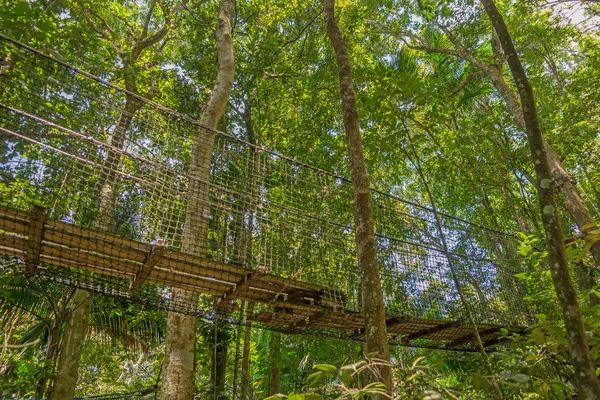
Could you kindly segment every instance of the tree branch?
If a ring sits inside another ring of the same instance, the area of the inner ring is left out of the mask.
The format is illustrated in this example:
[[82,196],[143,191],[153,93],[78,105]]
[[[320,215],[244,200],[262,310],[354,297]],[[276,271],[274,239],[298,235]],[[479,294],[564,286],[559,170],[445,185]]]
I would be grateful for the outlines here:
[[476,79],[483,77],[485,75],[481,72],[479,71],[471,74],[460,83],[457,87],[452,90],[451,91],[451,95],[454,95],[458,93],[464,89],[470,82]]

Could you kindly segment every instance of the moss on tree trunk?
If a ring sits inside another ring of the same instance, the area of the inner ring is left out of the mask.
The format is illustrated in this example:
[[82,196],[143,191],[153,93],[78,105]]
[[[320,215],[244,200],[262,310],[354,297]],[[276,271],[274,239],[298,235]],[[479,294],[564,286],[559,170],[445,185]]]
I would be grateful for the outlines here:
[[587,400],[600,399],[600,384],[595,374],[595,369],[591,358],[578,303],[577,294],[570,277],[560,222],[556,209],[552,170],[548,161],[548,146],[544,140],[539,121],[533,90],[521,63],[509,32],[505,23],[493,0],[481,0],[501,43],[516,85],[518,89],[527,136],[536,173],[536,183],[542,220],[546,236],[550,269],[558,298],[562,309],[571,361],[574,368],[581,398]]
[[[381,285],[376,253],[376,248],[370,191],[370,186],[365,163],[359,124],[359,120],[348,49],[335,19],[334,12],[335,0],[324,0],[324,19],[328,36],[336,56],[342,101],[343,115],[354,196],[355,232],[355,237],[358,253],[358,263],[361,274],[361,309],[365,324],[365,353],[387,361],[389,360],[389,349],[385,316]],[[391,392],[392,380],[391,368],[387,365],[379,365],[378,370],[378,379],[385,383]]]

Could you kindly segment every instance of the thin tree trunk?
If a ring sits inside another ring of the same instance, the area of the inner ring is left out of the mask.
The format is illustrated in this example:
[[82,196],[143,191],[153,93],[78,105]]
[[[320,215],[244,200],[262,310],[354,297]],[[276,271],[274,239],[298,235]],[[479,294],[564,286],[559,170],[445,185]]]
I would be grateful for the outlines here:
[[[78,368],[84,341],[88,326],[89,313],[91,309],[93,297],[91,293],[82,289],[77,289],[73,300],[86,299],[75,304],[83,303],[70,314],[65,331],[62,347],[68,350],[65,354],[62,350],[57,367],[56,379],[52,392],[55,400],[70,400],[74,396]],[[122,154],[118,151],[123,148],[126,133],[130,126],[136,112],[141,108],[142,103],[127,95],[124,108],[115,127],[111,140],[111,147],[117,150],[110,150],[104,165],[105,179],[101,189],[100,198],[99,214],[95,226],[99,231],[112,232],[114,228],[114,222],[116,170],[121,162]],[[71,342],[80,339],[79,343]]]
[[219,326],[222,324],[215,324],[215,342],[213,348],[213,366],[211,380],[211,392],[214,400],[223,400],[227,399],[224,392],[225,390],[225,383],[227,364],[227,359],[229,339],[230,339],[227,328]]
[[244,340],[242,356],[242,363],[241,367],[242,373],[240,385],[240,400],[248,400],[248,393],[250,381],[250,357],[251,335],[251,327],[249,323],[248,324],[248,319],[252,314],[254,306],[254,303],[248,303],[246,311],[246,323]]
[[[359,122],[350,61],[348,50],[334,16],[335,0],[324,0],[324,19],[328,36],[336,55],[342,101],[343,117],[353,186],[355,214],[355,236],[358,252],[358,263],[361,274],[362,300],[361,305],[363,317],[365,322],[366,354],[388,362],[390,356],[383,299],[379,272],[376,255],[376,244],[374,234],[374,225],[370,195],[370,187],[364,157],[360,133]],[[390,365],[380,365],[378,368],[379,378],[391,393],[392,387],[392,374]]]
[[[72,293],[72,289],[68,287],[64,287],[63,292],[59,301],[55,306],[54,318],[52,326],[48,333],[48,338],[46,354],[44,364],[45,368],[50,374],[54,374],[55,361],[58,351],[63,324],[66,316],[66,310],[67,304]],[[46,384],[48,380],[48,376],[43,376],[38,382],[36,390],[36,396],[43,399],[46,389]]]
[[[559,156],[549,144],[543,139],[552,178],[565,198],[564,205],[566,209],[570,214],[581,232],[591,229],[595,222],[588,208],[578,190],[575,181],[563,166]],[[440,26],[442,30],[458,50],[456,55],[468,62],[487,76],[506,102],[507,107],[515,122],[524,133],[527,129],[524,112],[517,95],[504,79],[501,69],[491,68],[471,54],[446,27]],[[595,261],[596,267],[600,269],[600,241],[592,246],[590,251]],[[587,284],[582,288],[587,289],[592,284],[587,279]]]
[[[426,193],[429,199],[436,225],[442,244],[443,250],[445,254],[454,284],[469,321],[472,323],[474,335],[485,366],[488,371],[492,385],[499,400],[504,400],[503,394],[495,378],[495,373],[486,351],[480,335],[478,326],[472,311],[471,306],[464,293],[461,281],[455,267],[455,261],[451,254],[446,240],[446,236],[437,210],[436,202],[422,169],[418,154],[414,148],[409,137],[409,143],[413,151],[414,156],[414,160],[407,151],[407,157],[415,167],[422,182]],[[480,298],[480,302],[485,303],[485,299],[478,284],[471,281]]]
[[[221,0],[216,29],[218,64],[217,79],[208,101],[201,114],[200,123],[210,129],[198,128],[194,142],[190,165],[186,215],[182,243],[182,252],[202,257],[206,251],[210,207],[208,203],[209,189],[203,182],[208,182],[210,178],[210,168],[212,152],[214,145],[214,134],[211,129],[215,129],[228,101],[234,79],[234,61],[231,30],[231,21],[234,4],[234,0]],[[167,334],[160,400],[188,400],[192,398],[194,385],[194,370],[196,317],[169,311],[167,321]],[[173,304],[184,304],[193,311],[197,308],[198,298],[197,294],[178,289],[172,289]]]
[[[254,219],[253,206],[251,201],[244,204],[240,198],[240,205],[237,207],[238,211],[238,215],[236,219],[235,240],[232,261],[240,265],[252,268],[252,228],[254,224]],[[248,146],[249,154],[252,161],[249,168],[245,190],[245,194],[252,198],[256,192],[256,178],[258,166],[258,153],[256,147]],[[257,142],[253,126],[251,109],[252,99],[248,96],[244,103],[244,109],[243,118],[246,130],[246,134],[248,142],[253,145],[257,145]],[[237,399],[236,398],[238,386],[239,360],[242,331],[244,327],[241,322],[238,327],[236,335],[236,347],[234,371],[233,396],[233,400]],[[247,302],[242,309],[242,314],[240,317],[240,322],[242,318],[247,318],[245,308],[251,307]],[[249,216],[249,222],[245,226],[244,217],[247,213]],[[244,352],[246,349],[246,340],[244,343]],[[248,328],[245,329],[249,332]]]
[[234,368],[233,377],[233,387],[232,400],[236,400],[237,396],[238,387],[239,367],[242,348],[241,347],[241,338],[244,327],[243,320],[245,313],[245,309],[247,302],[243,303],[238,326],[236,331],[235,344]]
[[548,159],[548,147],[544,140],[539,122],[533,90],[520,61],[506,25],[493,0],[481,0],[494,28],[497,32],[519,93],[527,135],[535,168],[540,208],[547,241],[550,268],[555,287],[562,309],[571,361],[574,368],[581,398],[587,400],[600,399],[600,385],[596,376],[594,367],[590,354],[583,323],[579,309],[577,294],[570,277],[560,222],[556,211],[552,172]]
[[[247,302],[246,306],[245,321],[245,330],[242,356],[240,390],[240,400],[247,400],[250,386],[250,357],[251,335],[252,328],[248,320],[253,315],[254,303]],[[250,196],[254,196],[258,194],[257,187],[257,177],[259,166],[259,153],[256,147],[250,146],[249,149],[252,160],[252,164],[248,179],[250,184],[247,191]],[[248,142],[253,145],[258,145],[258,141],[254,130],[252,116],[252,106],[253,100],[248,97],[244,104],[244,111],[243,116],[246,132]],[[254,206],[250,204],[250,211],[248,227],[248,235],[245,261],[253,268],[254,267],[252,255],[253,238],[252,231],[254,224]]]
[[92,304],[92,297],[89,292],[82,290],[77,290],[73,297],[69,318],[65,331],[54,385],[49,396],[51,399],[62,400],[73,399],[75,395],[75,390],[77,381],[80,358],[87,330],[89,316]]
[[270,344],[270,371],[269,376],[268,395],[272,396],[280,393],[280,379],[281,373],[280,369],[281,349],[281,333],[273,331],[271,331]]

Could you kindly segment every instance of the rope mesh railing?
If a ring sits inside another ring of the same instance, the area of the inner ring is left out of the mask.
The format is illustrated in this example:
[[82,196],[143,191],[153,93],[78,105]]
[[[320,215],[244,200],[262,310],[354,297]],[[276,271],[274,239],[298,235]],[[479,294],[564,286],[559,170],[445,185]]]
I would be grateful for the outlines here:
[[[247,322],[289,333],[307,333],[361,339],[364,332],[360,310],[360,278],[356,260],[351,181],[285,157],[234,136],[206,129],[192,120],[0,36],[0,134],[4,142],[0,162],[0,249],[3,274],[27,273],[88,290],[192,314],[238,323],[241,300],[258,303]],[[438,239],[438,232],[431,209],[375,190],[372,194],[381,278],[391,342],[419,346],[473,349],[472,330],[451,277],[447,258]],[[459,278],[487,344],[497,343],[500,326],[516,330],[529,325],[529,315],[515,274],[521,271],[515,237],[442,214],[441,222]],[[211,156],[192,161],[193,149]],[[189,243],[190,230],[198,240]]]

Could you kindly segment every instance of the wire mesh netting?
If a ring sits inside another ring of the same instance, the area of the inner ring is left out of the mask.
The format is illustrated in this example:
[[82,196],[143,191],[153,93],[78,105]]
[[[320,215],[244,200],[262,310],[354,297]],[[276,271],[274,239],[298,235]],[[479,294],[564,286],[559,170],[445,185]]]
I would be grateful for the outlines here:
[[[282,332],[318,334],[361,340],[365,330],[360,311],[360,275],[357,267],[351,181],[294,160],[234,136],[202,127],[198,122],[3,37],[0,41],[0,134],[4,140],[0,163],[0,246],[2,274],[26,274],[99,293],[203,317],[238,323],[242,321]],[[450,254],[444,253],[434,215],[429,208],[374,190],[372,195],[381,279],[391,343],[472,350],[474,335],[451,273],[449,257],[486,344],[497,344],[501,327],[518,332],[531,321],[515,274],[521,271],[515,237],[442,214],[441,227],[448,241]],[[243,301],[256,304],[245,320],[240,314]]]

